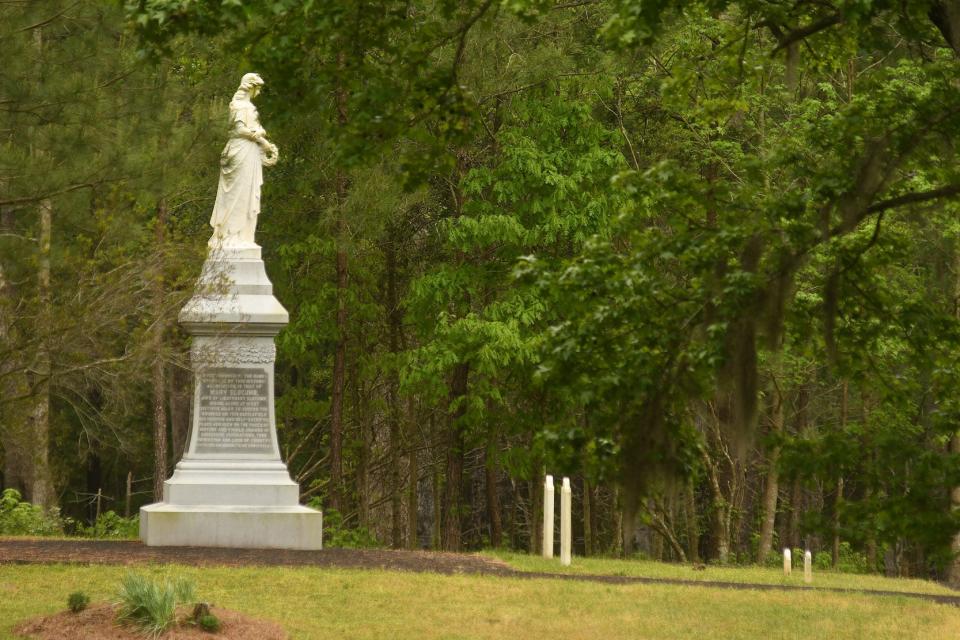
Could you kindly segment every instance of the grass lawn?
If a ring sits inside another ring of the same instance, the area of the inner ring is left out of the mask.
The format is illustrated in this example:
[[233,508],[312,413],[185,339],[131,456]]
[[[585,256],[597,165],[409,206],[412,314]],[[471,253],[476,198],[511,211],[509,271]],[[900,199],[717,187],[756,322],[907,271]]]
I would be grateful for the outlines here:
[[[499,551],[486,552],[504,561],[516,569],[522,571],[647,577],[707,581],[806,586],[803,580],[803,569],[795,567],[790,577],[785,576],[781,568],[708,566],[705,570],[697,571],[688,564],[664,563],[646,560],[629,560],[573,557],[571,567],[562,567],[558,558],[546,560],[539,556]],[[864,590],[877,590],[951,595],[956,596],[960,593],[947,587],[931,581],[912,579],[892,579],[874,575],[862,575],[818,570],[814,569],[812,586]]]
[[[168,565],[133,569],[156,576],[185,576],[196,581],[199,598],[255,616],[277,621],[296,639],[354,638],[429,639],[477,638],[566,639],[695,639],[816,638],[831,639],[960,638],[960,608],[906,598],[805,592],[736,591],[680,586],[640,585],[607,585],[585,582],[507,579],[488,576],[448,576],[381,571],[327,570],[312,568],[203,568]],[[96,601],[111,600],[122,575],[131,569],[117,566],[44,565],[0,565],[0,637],[11,638],[14,623],[35,615],[63,610],[69,593],[82,588]]]

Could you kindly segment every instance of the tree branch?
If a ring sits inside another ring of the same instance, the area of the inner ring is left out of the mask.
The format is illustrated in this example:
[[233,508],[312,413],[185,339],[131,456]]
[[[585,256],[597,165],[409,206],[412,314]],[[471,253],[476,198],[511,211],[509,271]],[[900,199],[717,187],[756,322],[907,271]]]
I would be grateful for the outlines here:
[[454,58],[451,77],[456,80],[458,73],[466,47],[467,36],[472,28],[486,13],[493,4],[493,0],[487,0],[480,7],[477,12],[466,20],[461,26],[459,30],[460,35],[456,52]]
[[80,0],[67,7],[58,13],[38,23],[21,28],[17,32],[19,33],[27,31],[31,31],[35,29],[40,28],[54,21],[66,13],[80,4]]
[[876,213],[882,213],[887,210],[901,206],[960,195],[960,184],[950,185],[927,191],[909,193],[875,203],[862,210],[852,225],[844,224],[833,227],[830,231],[830,237],[841,235],[850,230],[861,222],[869,215]]
[[550,8],[553,10],[558,10],[571,8],[575,8],[588,5],[599,4],[600,0],[580,0],[577,1],[560,4],[555,5]]
[[11,206],[34,203],[46,199],[78,190],[87,188],[91,189],[104,184],[123,181],[127,178],[118,178],[93,182],[78,183],[64,188],[47,193],[34,196],[30,196],[5,200],[0,200],[0,206]]
[[889,209],[901,206],[935,199],[951,197],[960,194],[960,184],[954,184],[927,191],[910,193],[886,200],[877,203],[868,207],[865,213],[870,214],[881,212]]
[[824,30],[842,21],[842,16],[838,13],[829,15],[806,26],[798,28],[786,34],[779,42],[777,46],[772,53],[774,54],[796,42],[800,41],[814,34]]

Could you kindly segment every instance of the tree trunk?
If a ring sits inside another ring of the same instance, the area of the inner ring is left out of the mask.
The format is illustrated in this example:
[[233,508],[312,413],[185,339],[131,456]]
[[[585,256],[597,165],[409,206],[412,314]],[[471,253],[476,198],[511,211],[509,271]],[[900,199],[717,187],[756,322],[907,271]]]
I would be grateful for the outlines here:
[[[347,268],[347,254],[341,247],[336,250],[336,279],[337,301],[336,324],[337,338],[334,359],[331,400],[330,474],[330,504],[332,508],[342,512],[343,508],[343,467],[342,456],[344,391],[345,379],[346,337],[347,312],[346,308]],[[341,235],[342,222],[338,221],[338,238]]]
[[800,529],[799,524],[802,511],[802,486],[799,478],[794,478],[791,487],[790,510],[788,525],[788,535],[791,548],[799,548],[800,544]]
[[[354,359],[352,366],[353,415],[358,426],[359,434],[359,450],[356,462],[355,481],[356,508],[360,527],[367,528],[370,524],[370,505],[372,501],[370,493],[370,471],[372,444],[372,431],[371,420],[368,414],[366,395],[360,381],[359,366],[359,361]],[[364,334],[358,332],[356,336],[358,352],[363,353],[366,347]],[[346,504],[347,491],[343,496]]]
[[420,464],[418,450],[420,443],[417,438],[418,432],[416,425],[414,406],[413,400],[409,398],[407,408],[407,428],[406,445],[408,449],[408,471],[409,475],[407,501],[407,548],[416,549],[420,547],[419,536],[419,492]]
[[174,365],[168,378],[171,434],[172,438],[172,456],[174,461],[179,461],[182,457],[187,444],[190,429],[191,375],[190,370]]
[[653,559],[659,562],[663,562],[665,560],[664,555],[664,547],[665,535],[658,529],[654,527],[651,527],[650,552]]
[[485,469],[486,499],[488,511],[488,517],[490,524],[490,543],[493,548],[500,548],[502,544],[502,531],[501,508],[499,496],[496,460],[496,436],[494,431],[491,435],[491,442],[487,449],[485,457]]
[[431,539],[431,547],[437,551],[442,548],[442,536],[444,519],[443,516],[443,492],[441,472],[439,461],[439,455],[435,455],[433,463],[432,483],[433,523]]
[[38,271],[39,332],[40,337],[34,376],[32,407],[29,418],[28,448],[25,456],[26,498],[34,504],[47,508],[57,505],[49,462],[50,420],[50,386],[51,364],[48,342],[52,333],[51,267],[50,256],[52,232],[52,202],[44,199],[39,206],[40,227],[38,241],[39,250]]
[[528,514],[529,553],[533,555],[539,555],[541,551],[543,513],[543,489],[544,477],[540,461],[535,459],[532,466],[535,470],[532,478],[529,483],[530,496]]
[[[391,506],[391,537],[392,547],[396,549],[402,547],[402,492],[400,466],[401,432],[401,410],[399,396],[399,377],[395,366],[391,366],[388,373],[387,388],[389,436],[389,466]],[[396,234],[391,233],[384,246],[386,290],[386,300],[388,328],[388,344],[391,354],[397,354],[400,350],[401,314],[397,288],[397,271],[396,248],[392,237]],[[417,479],[411,474],[411,482],[414,487]]]
[[729,512],[730,506],[722,492],[717,469],[715,463],[704,448],[702,454],[711,495],[711,531],[714,543],[716,560],[721,564],[726,564],[729,559],[730,542],[729,531]]
[[[344,499],[342,450],[344,390],[346,370],[348,262],[346,246],[346,223],[344,209],[348,193],[348,175],[341,169],[337,169],[335,177],[335,188],[337,200],[335,228],[336,249],[335,254],[336,316],[336,338],[331,397],[330,476],[330,507],[342,513],[345,508]],[[347,101],[347,89],[338,78],[335,93],[338,125],[342,127],[346,126],[348,120]],[[346,53],[342,50],[338,55],[338,67],[342,73],[346,65]]]
[[664,543],[668,544],[672,552],[679,562],[687,562],[687,556],[674,531],[672,508],[658,509],[657,501],[651,500],[648,509],[652,529],[655,534],[652,541],[653,556],[658,560],[664,560]]
[[[832,513],[832,530],[833,534],[832,547],[832,566],[836,567],[839,562],[840,552],[840,511],[843,499],[844,485],[844,479],[841,474],[837,479],[836,484],[836,490]],[[841,433],[845,432],[847,424],[848,412],[848,383],[845,379],[841,386],[840,425]]]
[[[960,531],[956,531],[953,536],[951,542],[952,561],[948,570],[948,583],[955,588],[960,588]],[[955,246],[953,258],[954,286],[954,309],[955,317],[960,319],[960,246]],[[955,516],[960,512],[960,484],[950,488],[950,512]],[[955,431],[949,443],[949,452],[955,455],[960,455],[960,431]],[[960,24],[958,24],[957,37],[960,38]],[[955,14],[960,21],[960,9]],[[960,48],[957,53],[960,55]]]
[[700,534],[697,518],[695,488],[692,480],[688,480],[685,484],[684,493],[685,500],[684,504],[687,538],[687,554],[690,561],[696,563],[700,562],[699,547],[699,538]]
[[406,547],[409,549],[417,549],[419,545],[418,534],[418,521],[419,517],[418,508],[418,482],[419,478],[418,455],[416,445],[412,440],[408,440],[409,444],[408,467],[409,479],[408,483],[407,504],[407,536]]
[[[103,476],[102,461],[98,452],[91,450],[87,456],[86,492],[91,495],[96,495],[99,488],[103,486]],[[86,516],[89,524],[95,524],[96,520],[96,505],[92,502],[87,505],[87,512]]]
[[[28,393],[26,381],[23,375],[16,371],[22,364],[20,358],[23,354],[16,348],[13,327],[13,315],[16,303],[16,290],[14,284],[7,278],[4,263],[0,260],[0,351],[8,356],[0,359],[0,435],[3,452],[3,489],[12,488],[24,495],[26,490],[26,479],[23,458],[27,448],[26,420],[22,414],[23,403],[10,400]],[[0,233],[11,231],[13,227],[13,209],[8,207],[0,207]],[[0,188],[6,185],[0,180]]]
[[[960,588],[960,532],[956,532],[953,536],[951,543],[951,550],[953,557],[948,573],[948,581],[950,585],[955,588]],[[950,494],[951,511],[954,513],[960,512],[960,485],[952,487]],[[960,455],[960,432],[953,434],[950,444],[950,452],[956,455]]]
[[153,485],[154,502],[163,501],[163,489],[167,471],[167,432],[166,383],[164,355],[164,335],[166,327],[164,306],[163,259],[165,243],[165,230],[167,214],[165,201],[161,200],[158,205],[155,229],[155,245],[158,252],[156,271],[153,278],[152,287],[155,322],[154,335],[154,357],[152,377],[153,397],[154,480]]
[[594,536],[591,524],[592,522],[593,502],[591,485],[588,479],[584,477],[583,484],[583,515],[584,547],[584,556],[590,556],[594,554]]
[[843,499],[844,485],[844,478],[840,477],[837,482],[833,508],[832,521],[833,536],[832,545],[831,563],[833,567],[837,566],[840,560],[840,547],[841,541],[839,533],[840,525],[840,510]]
[[469,365],[464,362],[455,366],[452,376],[448,401],[448,410],[446,430],[446,460],[443,493],[442,522],[442,549],[448,551],[459,551],[461,543],[461,527],[462,507],[461,503],[464,460],[465,453],[464,448],[463,427],[459,422],[466,410],[459,401],[467,392]]
[[[771,446],[767,461],[768,465],[762,503],[762,518],[756,562],[763,565],[772,547],[779,489],[779,469],[780,445]],[[784,397],[777,378],[781,377],[778,366],[774,368],[771,374],[770,396],[771,400],[770,415],[771,433],[779,436],[783,429],[784,421]]]
[[[613,504],[614,546],[614,554],[621,556],[627,555],[625,548],[626,544],[627,534],[624,530],[624,524],[625,520],[620,495],[620,488],[615,485],[613,489],[613,496],[612,500]],[[630,533],[632,536],[632,527]]]
[[[802,514],[803,490],[800,478],[794,477],[791,484],[789,503],[789,515],[787,525],[787,542],[792,550],[800,547],[800,519]],[[809,407],[810,395],[808,386],[805,384],[800,386],[797,393],[797,412],[796,433],[799,437],[806,431],[809,420]]]
[[929,10],[929,15],[932,21],[940,31],[948,45],[953,49],[955,56],[960,57],[960,3],[956,0],[938,0],[933,2]]

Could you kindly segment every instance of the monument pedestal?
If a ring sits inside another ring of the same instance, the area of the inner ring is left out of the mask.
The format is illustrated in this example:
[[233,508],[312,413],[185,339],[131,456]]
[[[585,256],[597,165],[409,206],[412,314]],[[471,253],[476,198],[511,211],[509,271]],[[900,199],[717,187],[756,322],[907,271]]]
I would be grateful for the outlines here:
[[280,458],[275,426],[274,401],[275,334],[288,322],[288,313],[273,296],[257,244],[210,251],[196,293],[180,313],[179,321],[193,337],[191,360],[194,376],[194,395],[189,445],[171,478],[164,483],[163,501],[141,508],[140,538],[149,546],[206,546],[248,548],[321,549],[322,545],[322,513],[299,504],[299,489]]

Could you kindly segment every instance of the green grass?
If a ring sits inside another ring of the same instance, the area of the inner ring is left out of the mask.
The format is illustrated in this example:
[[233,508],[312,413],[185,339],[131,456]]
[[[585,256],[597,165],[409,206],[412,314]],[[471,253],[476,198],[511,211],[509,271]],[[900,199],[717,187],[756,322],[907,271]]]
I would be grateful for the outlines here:
[[176,612],[178,604],[189,604],[196,601],[193,583],[180,577],[174,580],[158,581],[137,573],[128,573],[123,576],[118,594],[119,602],[118,618],[139,627],[148,637],[158,637],[176,623]]
[[859,590],[875,590],[960,596],[960,592],[931,581],[915,579],[896,579],[873,575],[865,575],[814,570],[812,586],[803,583],[803,569],[795,567],[790,577],[783,575],[782,568],[768,568],[753,566],[708,566],[703,570],[694,570],[690,564],[665,563],[648,560],[573,557],[571,567],[563,567],[557,558],[546,560],[538,556],[502,551],[489,551],[484,554],[498,558],[517,570],[528,572],[605,575],[677,579],[703,581],[826,587]]
[[[313,568],[200,568],[169,565],[137,567],[136,571],[157,578],[185,578],[195,582],[199,598],[254,616],[278,621],[296,640],[320,640],[336,638],[452,639],[456,638],[593,639],[781,639],[928,639],[960,637],[960,609],[904,597],[883,597],[816,592],[736,591],[683,586],[639,585],[608,585],[586,582],[508,579],[489,576],[447,576],[380,571],[328,570]],[[13,624],[28,617],[64,610],[67,594],[81,587],[97,602],[113,600],[126,567],[108,566],[48,565],[0,565],[0,638],[11,638]]]

